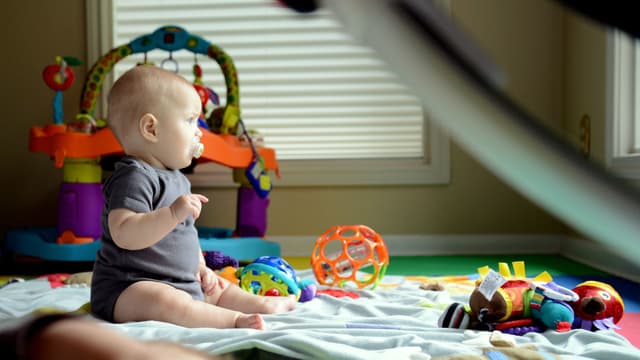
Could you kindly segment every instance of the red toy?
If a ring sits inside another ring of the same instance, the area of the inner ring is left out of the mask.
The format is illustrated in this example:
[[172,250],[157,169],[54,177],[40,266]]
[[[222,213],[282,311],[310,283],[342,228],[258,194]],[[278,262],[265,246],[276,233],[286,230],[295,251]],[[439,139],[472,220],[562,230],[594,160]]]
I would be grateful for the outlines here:
[[597,281],[585,281],[574,288],[573,291],[578,294],[579,300],[570,304],[575,312],[574,328],[580,328],[588,330],[620,329],[616,324],[620,321],[624,312],[624,304],[622,298],[615,289],[608,284]]
[[64,57],[56,56],[56,64],[47,65],[44,69],[42,75],[44,81],[47,86],[56,92],[53,103],[54,113],[54,124],[62,124],[63,120],[62,103],[62,91],[66,90],[71,86],[75,79],[75,75],[70,66],[79,65],[83,63],[79,60],[71,57]]

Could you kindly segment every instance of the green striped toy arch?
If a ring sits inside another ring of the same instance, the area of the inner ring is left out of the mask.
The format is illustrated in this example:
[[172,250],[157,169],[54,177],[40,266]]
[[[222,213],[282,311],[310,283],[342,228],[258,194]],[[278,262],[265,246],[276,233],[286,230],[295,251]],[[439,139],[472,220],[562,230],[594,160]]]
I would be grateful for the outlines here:
[[184,49],[197,54],[203,54],[216,61],[220,67],[225,80],[227,95],[220,129],[220,133],[236,134],[238,121],[240,117],[239,102],[239,91],[237,73],[235,66],[230,56],[224,50],[196,35],[191,34],[179,26],[162,26],[151,34],[143,35],[124,45],[114,48],[97,60],[86,77],[82,92],[80,108],[80,115],[94,115],[96,105],[105,76],[110,72],[117,62],[130,55],[138,53],[145,53],[152,50],[159,49],[171,52]]

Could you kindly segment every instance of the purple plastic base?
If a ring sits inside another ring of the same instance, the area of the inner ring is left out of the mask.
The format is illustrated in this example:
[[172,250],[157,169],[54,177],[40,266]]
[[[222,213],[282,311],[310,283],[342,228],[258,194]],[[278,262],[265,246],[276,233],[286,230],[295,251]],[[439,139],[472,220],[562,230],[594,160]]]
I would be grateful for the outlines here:
[[267,210],[269,203],[269,198],[260,198],[259,196],[253,188],[245,187],[240,187],[238,190],[237,211],[237,223],[236,232],[239,237],[262,237],[266,234],[267,220]]
[[101,235],[101,214],[104,204],[104,200],[100,183],[68,183],[64,182],[61,186],[58,203],[58,224],[57,229],[60,234],[66,230],[70,230],[78,237],[86,237],[99,238]]

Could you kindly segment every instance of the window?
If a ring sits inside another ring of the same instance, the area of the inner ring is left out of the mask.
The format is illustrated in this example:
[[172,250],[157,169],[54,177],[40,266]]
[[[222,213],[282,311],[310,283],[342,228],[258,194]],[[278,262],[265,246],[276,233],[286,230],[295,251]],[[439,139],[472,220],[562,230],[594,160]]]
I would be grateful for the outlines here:
[[[449,179],[449,164],[448,141],[445,135],[427,119],[420,102],[375,55],[372,50],[356,44],[327,10],[323,9],[311,15],[299,15],[279,6],[275,0],[188,0],[182,1],[130,0],[92,1],[87,2],[88,19],[89,61],[93,61],[113,47],[124,44],[163,25],[177,25],[214,43],[230,55],[238,71],[241,113],[248,128],[258,131],[265,138],[265,145],[276,149],[282,179],[274,181],[276,185],[377,185],[446,183]],[[202,68],[204,85],[214,88],[224,104],[225,93],[224,80],[216,62],[179,50],[170,56],[179,64],[178,73],[193,80],[192,66],[196,60]],[[231,171],[215,164],[205,164],[197,167],[191,179],[195,186],[232,185]],[[112,80],[143,59],[143,55],[132,55],[116,65],[111,80],[105,81],[104,96]],[[159,64],[170,55],[166,52],[152,51],[147,54],[147,59]]]
[[606,138],[607,142],[606,151],[608,166],[620,176],[630,179],[640,179],[640,107],[635,105],[640,103],[640,52],[640,47],[637,41],[619,31],[610,31],[608,45],[607,73],[608,77],[607,102],[608,110],[607,133]]

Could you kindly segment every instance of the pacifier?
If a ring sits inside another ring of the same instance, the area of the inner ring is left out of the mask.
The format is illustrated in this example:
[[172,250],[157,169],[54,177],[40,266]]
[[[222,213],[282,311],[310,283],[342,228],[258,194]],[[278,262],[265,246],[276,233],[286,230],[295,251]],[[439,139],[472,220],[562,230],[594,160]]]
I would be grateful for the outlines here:
[[199,137],[194,137],[194,141],[192,154],[193,158],[198,158],[203,154],[204,148],[204,144],[201,143]]

